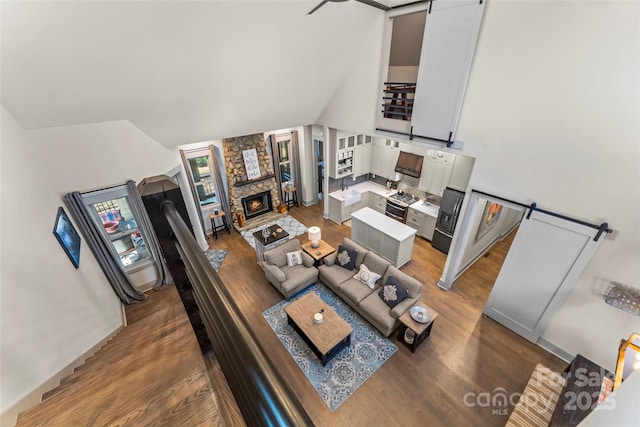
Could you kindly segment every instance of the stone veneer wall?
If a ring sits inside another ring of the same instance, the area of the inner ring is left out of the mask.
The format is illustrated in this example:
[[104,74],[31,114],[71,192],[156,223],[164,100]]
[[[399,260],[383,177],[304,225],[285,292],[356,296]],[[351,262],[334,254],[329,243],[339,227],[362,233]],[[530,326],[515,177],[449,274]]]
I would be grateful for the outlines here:
[[231,218],[234,226],[239,227],[237,213],[243,212],[241,200],[242,198],[266,191],[270,191],[273,205],[273,211],[277,213],[277,208],[280,203],[275,176],[265,179],[255,179],[251,182],[239,185],[238,182],[246,181],[247,178],[242,151],[255,148],[257,153],[262,178],[274,174],[273,166],[271,160],[263,133],[223,139],[223,146],[227,179],[229,186],[229,200],[231,212]]

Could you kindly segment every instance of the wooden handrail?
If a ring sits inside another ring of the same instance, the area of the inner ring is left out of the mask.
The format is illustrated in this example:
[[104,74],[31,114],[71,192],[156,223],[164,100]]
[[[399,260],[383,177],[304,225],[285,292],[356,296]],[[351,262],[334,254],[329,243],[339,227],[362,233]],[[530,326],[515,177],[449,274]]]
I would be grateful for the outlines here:
[[183,261],[208,336],[220,365],[247,425],[252,426],[313,426],[312,421],[293,392],[275,368],[249,327],[247,321],[231,297],[225,285],[209,262],[172,202],[168,200],[162,203],[162,210],[174,234],[176,247]]

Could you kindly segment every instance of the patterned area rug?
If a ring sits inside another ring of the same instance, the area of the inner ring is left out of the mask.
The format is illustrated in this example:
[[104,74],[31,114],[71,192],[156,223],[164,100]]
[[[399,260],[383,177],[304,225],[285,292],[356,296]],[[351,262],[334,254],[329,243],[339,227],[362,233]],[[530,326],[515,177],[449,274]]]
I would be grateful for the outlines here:
[[221,250],[214,250],[208,249],[204,251],[207,258],[215,270],[216,272],[220,269],[221,265],[225,258],[228,252],[229,251],[225,249]]
[[303,224],[298,221],[294,218],[288,215],[287,215],[277,220],[270,222],[258,227],[248,230],[242,231],[241,234],[245,239],[251,246],[255,251],[255,244],[254,240],[253,233],[264,228],[272,225],[277,224],[282,228],[289,233],[290,238],[292,238],[303,234],[307,231],[307,227]]
[[[397,347],[362,318],[337,296],[322,284],[316,283],[290,299],[282,301],[264,312],[263,316],[329,408],[334,411],[372,375],[377,369],[397,351]],[[288,324],[284,308],[294,300],[311,291],[315,292],[353,328],[351,343],[323,367],[320,361],[294,329]]]

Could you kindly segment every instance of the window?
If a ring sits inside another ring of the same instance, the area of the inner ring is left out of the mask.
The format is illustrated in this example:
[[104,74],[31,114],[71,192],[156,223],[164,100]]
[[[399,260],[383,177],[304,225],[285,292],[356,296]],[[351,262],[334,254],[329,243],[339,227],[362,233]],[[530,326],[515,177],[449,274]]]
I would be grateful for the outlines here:
[[284,139],[282,140],[278,140],[278,166],[280,177],[281,182],[290,182],[292,179],[292,174],[291,159],[290,155],[291,151],[291,139]]
[[208,154],[195,157],[188,158],[189,165],[199,202],[201,206],[218,203],[215,187],[211,174],[211,167]]
[[151,255],[145,244],[145,238],[141,230],[138,226],[137,219],[129,207],[127,186],[123,185],[82,194],[87,210],[95,222],[103,232],[107,240],[111,242],[112,248],[126,270],[135,265],[145,264],[144,261],[151,260]]

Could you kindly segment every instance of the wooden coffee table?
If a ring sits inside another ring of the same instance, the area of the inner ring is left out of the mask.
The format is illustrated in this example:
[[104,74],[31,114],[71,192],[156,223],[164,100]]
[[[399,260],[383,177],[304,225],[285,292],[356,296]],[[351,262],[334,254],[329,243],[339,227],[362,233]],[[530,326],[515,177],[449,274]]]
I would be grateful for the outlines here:
[[315,265],[320,264],[325,257],[337,250],[324,241],[320,239],[318,248],[312,248],[312,242],[307,242],[301,245],[302,249],[308,254],[315,260]]
[[[288,322],[305,341],[320,360],[323,366],[345,347],[350,345],[351,335],[353,329],[314,292],[310,292],[285,307]],[[324,308],[322,324],[316,324],[312,316]]]

